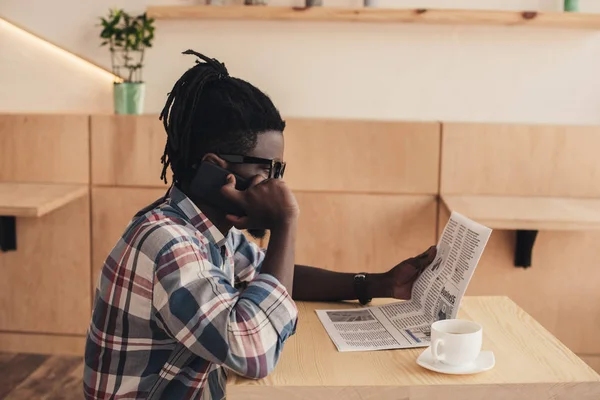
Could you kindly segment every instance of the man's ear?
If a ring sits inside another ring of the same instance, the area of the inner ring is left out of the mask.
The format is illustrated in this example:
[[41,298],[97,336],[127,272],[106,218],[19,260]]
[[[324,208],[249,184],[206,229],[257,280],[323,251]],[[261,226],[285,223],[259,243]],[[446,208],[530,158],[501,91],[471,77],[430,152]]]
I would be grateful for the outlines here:
[[211,153],[207,153],[202,157],[202,161],[204,162],[208,162],[216,165],[222,168],[227,169],[227,162],[216,155],[217,154]]

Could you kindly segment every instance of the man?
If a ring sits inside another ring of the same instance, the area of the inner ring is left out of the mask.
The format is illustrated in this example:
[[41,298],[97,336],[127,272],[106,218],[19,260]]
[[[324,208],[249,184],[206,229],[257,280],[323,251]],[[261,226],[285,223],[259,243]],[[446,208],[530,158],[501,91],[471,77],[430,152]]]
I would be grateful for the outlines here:
[[[294,196],[281,178],[286,168],[282,161],[284,121],[269,98],[249,83],[230,76],[222,63],[191,51],[186,51],[202,60],[186,72],[175,85],[161,114],[167,134],[161,179],[165,180],[168,167],[172,167],[174,183],[165,197],[137,213],[105,262],[97,291],[85,352],[84,392],[87,399],[224,399],[227,370],[251,378],[264,378],[275,367],[287,338],[296,331],[297,310],[293,299],[330,301],[360,299],[363,304],[373,297],[409,298],[413,282],[435,256],[435,246],[417,258],[405,261],[384,274],[358,274],[339,273],[294,264],[294,250],[299,209]],[[222,195],[245,211],[243,217],[231,215],[193,195],[191,183],[201,162],[212,163],[252,181],[246,191],[236,190],[234,175],[229,175],[227,184],[221,189]],[[247,229],[258,238],[270,229],[269,247],[264,251],[248,240],[238,229]]]

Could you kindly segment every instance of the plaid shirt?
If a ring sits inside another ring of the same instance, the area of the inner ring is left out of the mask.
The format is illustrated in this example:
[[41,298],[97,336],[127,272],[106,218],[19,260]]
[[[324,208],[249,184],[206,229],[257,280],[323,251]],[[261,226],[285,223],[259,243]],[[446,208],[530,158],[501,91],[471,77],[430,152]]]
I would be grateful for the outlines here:
[[[296,332],[297,308],[282,284],[271,275],[259,273],[265,253],[239,231],[232,229],[226,238],[181,191],[173,187],[169,195],[137,213],[104,264],[96,292],[93,314],[87,337],[85,356],[84,391],[85,399],[221,399],[225,397],[226,368],[249,378],[263,378],[274,369],[287,338]],[[242,290],[235,288],[243,284],[247,287]]]

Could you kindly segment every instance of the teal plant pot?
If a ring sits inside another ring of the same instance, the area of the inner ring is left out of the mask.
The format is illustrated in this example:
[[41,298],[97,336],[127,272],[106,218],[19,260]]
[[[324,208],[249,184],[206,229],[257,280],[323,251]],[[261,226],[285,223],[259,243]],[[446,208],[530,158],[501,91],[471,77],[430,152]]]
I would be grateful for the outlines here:
[[115,83],[113,92],[114,98],[114,109],[116,114],[138,115],[143,113],[144,102],[145,98],[145,83],[128,83]]
[[575,12],[579,11],[579,0],[564,0],[564,11],[571,12]]

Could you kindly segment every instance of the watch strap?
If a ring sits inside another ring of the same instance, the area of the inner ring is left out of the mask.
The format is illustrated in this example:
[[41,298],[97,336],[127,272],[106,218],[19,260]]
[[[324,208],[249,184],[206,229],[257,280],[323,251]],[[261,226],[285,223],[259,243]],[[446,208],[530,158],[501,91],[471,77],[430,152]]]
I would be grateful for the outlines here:
[[366,272],[362,272],[354,275],[354,282],[355,294],[360,303],[363,305],[367,304],[373,299],[369,297],[367,287],[367,282],[368,276]]

